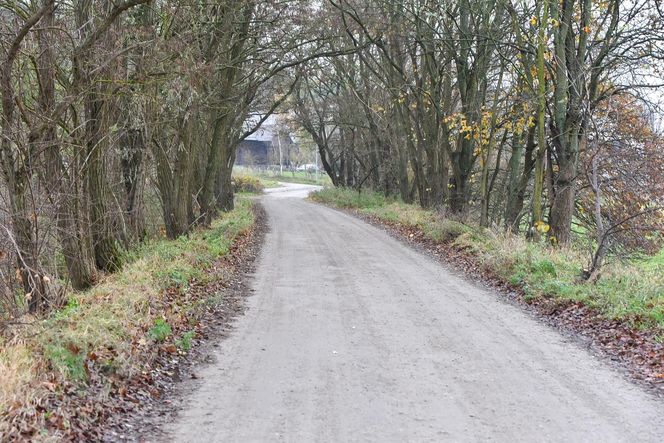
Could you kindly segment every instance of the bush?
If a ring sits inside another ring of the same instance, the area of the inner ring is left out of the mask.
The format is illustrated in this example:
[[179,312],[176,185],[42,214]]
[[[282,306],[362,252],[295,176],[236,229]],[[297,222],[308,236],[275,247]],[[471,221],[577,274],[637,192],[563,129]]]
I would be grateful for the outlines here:
[[234,192],[239,193],[263,193],[264,187],[259,178],[247,175],[241,175],[239,176],[234,176],[232,180]]

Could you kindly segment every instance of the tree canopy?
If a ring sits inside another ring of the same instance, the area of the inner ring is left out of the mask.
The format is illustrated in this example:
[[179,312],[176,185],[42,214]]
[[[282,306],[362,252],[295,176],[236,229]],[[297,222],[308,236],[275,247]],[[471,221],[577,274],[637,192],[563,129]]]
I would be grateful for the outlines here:
[[557,246],[585,237],[595,250],[592,268],[599,267],[608,251],[625,248],[652,251],[661,246],[664,197],[662,114],[659,107],[664,83],[664,4],[656,0],[267,0],[214,0],[206,3],[187,0],[22,0],[2,3],[0,12],[1,176],[3,275],[8,309],[40,312],[56,304],[63,284],[83,290],[122,266],[123,251],[160,232],[175,239],[197,226],[208,226],[216,214],[233,208],[232,173],[237,145],[275,111],[288,116],[292,131],[304,130],[315,144],[324,168],[335,186],[377,190],[463,220],[512,231]]

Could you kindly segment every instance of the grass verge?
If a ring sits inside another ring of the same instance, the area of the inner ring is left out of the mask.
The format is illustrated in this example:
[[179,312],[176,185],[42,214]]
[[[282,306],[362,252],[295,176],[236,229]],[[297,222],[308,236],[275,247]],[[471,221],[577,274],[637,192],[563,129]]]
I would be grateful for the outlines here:
[[303,184],[318,185],[322,186],[331,185],[331,181],[325,172],[320,171],[316,180],[316,174],[308,173],[304,171],[286,171],[282,173],[266,171],[262,171],[240,166],[236,166],[234,170],[234,176],[239,177],[257,177],[265,188],[271,188],[280,187],[279,182],[296,183]]
[[294,173],[286,172],[283,174],[279,174],[271,175],[273,174],[260,175],[261,179],[274,182],[281,182],[316,185],[330,185],[331,183],[329,178],[324,172],[320,172],[317,180],[314,174],[309,174],[299,171]]
[[553,248],[526,240],[522,237],[492,231],[442,218],[436,213],[370,192],[359,193],[350,189],[327,188],[311,195],[312,200],[342,208],[351,209],[384,222],[396,224],[417,230],[427,239],[433,242],[443,243],[470,255],[485,269],[490,271],[506,282],[522,290],[527,300],[542,298],[553,299],[563,302],[581,303],[600,312],[606,318],[624,321],[636,328],[654,330],[661,341],[664,337],[664,260],[659,256],[636,262],[614,262],[606,265],[599,280],[593,283],[581,281],[579,277],[588,257],[581,251],[571,248]]
[[[0,340],[0,439],[21,437],[44,440],[55,439],[73,425],[63,412],[52,410],[53,404],[49,399],[77,396],[85,396],[94,384],[100,402],[106,401],[123,381],[148,373],[151,364],[161,352],[177,354],[189,351],[203,307],[215,294],[202,294],[191,289],[225,278],[223,266],[218,263],[254,225],[255,217],[249,199],[238,199],[235,210],[214,221],[211,229],[199,230],[175,240],[154,240],[128,255],[127,264],[121,272],[110,276],[89,291],[70,293],[67,306],[44,319],[35,319],[5,330]],[[124,395],[127,388],[120,387],[119,392]]]

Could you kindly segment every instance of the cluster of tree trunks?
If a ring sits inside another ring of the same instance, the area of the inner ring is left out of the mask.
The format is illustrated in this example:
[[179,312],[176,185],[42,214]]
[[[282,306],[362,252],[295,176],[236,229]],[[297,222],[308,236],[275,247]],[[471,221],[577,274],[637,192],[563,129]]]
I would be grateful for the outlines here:
[[233,210],[234,198],[231,176],[237,143],[257,129],[244,124],[251,112],[259,115],[259,124],[281,104],[292,89],[292,79],[286,74],[305,53],[287,57],[306,37],[283,35],[300,13],[287,4],[269,4],[248,0],[230,2],[221,0],[203,5],[193,2],[152,2],[148,0],[77,0],[67,6],[57,0],[41,0],[13,5],[1,18],[3,55],[0,64],[2,108],[0,159],[10,221],[3,233],[10,239],[24,296],[18,302],[35,314],[55,304],[64,284],[82,291],[97,282],[99,273],[116,272],[122,265],[123,251],[149,235],[145,209],[157,199],[162,209],[163,232],[171,239],[187,234],[195,225],[209,226],[217,212]]
[[[292,131],[300,129],[315,143],[324,168],[334,185],[376,190],[460,217],[476,217],[482,226],[499,226],[563,244],[571,240],[574,220],[591,224],[597,233],[598,255],[595,266],[635,219],[629,211],[658,216],[657,148],[661,140],[646,124],[645,108],[631,99],[652,84],[625,85],[628,74],[637,79],[639,66],[662,60],[663,15],[657,1],[525,0],[329,0],[325,2],[218,0],[203,4],[190,1],[110,0],[35,0],[4,5],[1,17],[0,98],[0,164],[7,219],[3,234],[9,241],[23,295],[19,304],[36,313],[55,303],[63,283],[82,290],[94,284],[100,273],[118,271],[125,250],[154,232],[153,224],[163,224],[164,235],[176,239],[198,225],[208,226],[218,212],[234,208],[232,175],[236,146],[281,106],[293,119]],[[608,159],[623,165],[638,164],[640,169],[618,176],[606,166]],[[615,123],[626,113],[640,133],[621,130]],[[616,204],[617,188],[630,197],[629,204]],[[151,205],[158,200],[162,219],[155,222]],[[662,73],[653,68],[645,73],[650,80]],[[617,137],[624,149],[615,149]]]
[[[338,46],[355,45],[355,53],[309,64],[292,103],[298,122],[317,144],[325,169],[335,186],[369,187],[430,208],[438,208],[455,217],[474,218],[483,226],[499,226],[556,244],[570,244],[583,190],[596,188],[580,174],[588,142],[594,135],[588,129],[591,122],[604,117],[596,110],[606,102],[625,95],[647,97],[646,90],[659,84],[625,84],[626,73],[654,78],[658,75],[652,68],[639,72],[634,62],[660,62],[664,52],[659,42],[664,28],[661,11],[651,2],[594,2],[586,0],[516,2],[505,0],[392,1],[331,0],[326,9],[327,25],[340,34]],[[662,206],[661,196],[653,198],[648,209]],[[590,228],[603,230],[596,219]]]

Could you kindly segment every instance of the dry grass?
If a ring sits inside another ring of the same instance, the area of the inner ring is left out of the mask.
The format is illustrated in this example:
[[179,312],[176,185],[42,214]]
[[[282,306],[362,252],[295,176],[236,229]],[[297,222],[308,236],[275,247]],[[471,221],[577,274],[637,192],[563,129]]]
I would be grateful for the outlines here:
[[[254,220],[250,202],[245,199],[238,202],[236,210],[215,221],[211,229],[198,231],[186,237],[171,241],[163,239],[150,242],[128,256],[125,268],[118,273],[107,277],[95,287],[86,292],[69,292],[67,305],[47,318],[30,320],[5,332],[5,337],[0,340],[0,414],[11,408],[24,407],[39,398],[61,380],[67,380],[85,386],[87,374],[84,362],[92,358],[107,372],[122,377],[131,376],[141,369],[141,362],[147,361],[144,354],[154,352],[151,331],[157,322],[175,321],[176,311],[187,309],[189,302],[188,287],[191,280],[204,281],[206,277],[205,269],[226,253],[236,237],[252,227]],[[176,303],[163,299],[166,288],[176,288],[178,296]]]
[[7,350],[4,352],[0,352],[0,374],[2,374],[2,381],[0,384],[0,414],[7,407],[18,402],[29,400],[29,396],[34,387],[32,384],[35,380],[36,368],[36,363],[31,351],[26,345],[18,343],[7,347],[5,343],[0,342],[0,347]]

